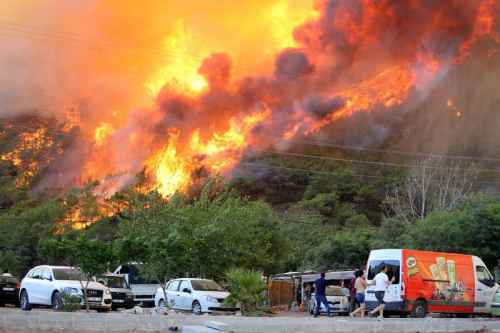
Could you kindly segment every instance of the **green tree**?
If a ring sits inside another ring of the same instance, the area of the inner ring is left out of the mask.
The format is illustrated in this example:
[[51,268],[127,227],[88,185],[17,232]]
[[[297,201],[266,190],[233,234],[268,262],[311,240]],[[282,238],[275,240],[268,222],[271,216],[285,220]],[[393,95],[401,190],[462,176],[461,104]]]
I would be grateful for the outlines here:
[[412,246],[415,248],[439,251],[447,251],[473,254],[482,258],[489,267],[495,267],[498,263],[500,252],[498,248],[498,239],[500,239],[500,203],[493,197],[485,195],[475,195],[470,197],[455,209],[451,211],[447,211],[433,212],[410,228],[410,234],[413,241]]
[[20,202],[9,209],[8,213],[0,215],[0,255],[1,259],[7,267],[1,267],[7,269],[16,275],[21,276],[33,266],[39,264],[42,259],[38,251],[40,241],[51,236],[56,222],[63,217],[65,211],[58,201],[54,200],[42,203],[35,198]]
[[242,314],[246,315],[255,313],[259,308],[264,299],[263,293],[266,288],[266,286],[262,278],[262,274],[255,271],[238,268],[236,269],[231,269],[226,272],[225,276],[228,287],[230,291],[230,295],[225,302],[231,306],[235,306],[239,305]]
[[88,294],[87,292],[90,281],[95,277],[108,271],[115,259],[111,246],[99,240],[89,239],[83,234],[74,239],[65,238],[57,239],[47,239],[40,244],[40,250],[45,257],[52,261],[65,263],[77,267],[82,271],[82,275],[79,281],[83,292],[83,296],[87,312],[89,309]]
[[369,253],[372,248],[372,244],[375,238],[376,230],[374,227],[366,226],[362,226],[343,228],[335,231],[319,243],[317,247],[310,250],[307,254],[308,259],[312,263],[314,268],[319,270],[336,269],[350,269],[363,267],[366,262]]

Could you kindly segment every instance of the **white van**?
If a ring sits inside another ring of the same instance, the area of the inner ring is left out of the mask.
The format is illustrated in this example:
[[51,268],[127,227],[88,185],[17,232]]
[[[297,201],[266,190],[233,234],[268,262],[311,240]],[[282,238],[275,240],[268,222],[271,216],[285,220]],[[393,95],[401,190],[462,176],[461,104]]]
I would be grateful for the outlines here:
[[374,287],[370,285],[374,277],[385,265],[388,269],[388,278],[396,277],[393,283],[387,288],[384,300],[386,304],[385,309],[390,312],[397,312],[404,315],[411,314],[415,317],[424,317],[428,312],[441,313],[466,314],[491,314],[491,305],[498,286],[483,261],[476,256],[460,254],[400,249],[383,249],[371,251],[367,265],[367,279],[369,283],[366,293],[366,306],[369,311],[377,306]]

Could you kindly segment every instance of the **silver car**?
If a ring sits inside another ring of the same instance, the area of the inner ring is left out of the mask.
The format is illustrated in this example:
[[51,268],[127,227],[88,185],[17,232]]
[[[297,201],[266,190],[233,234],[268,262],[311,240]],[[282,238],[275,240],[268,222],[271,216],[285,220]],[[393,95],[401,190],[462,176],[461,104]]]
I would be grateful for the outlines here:
[[[326,296],[328,303],[330,307],[330,313],[335,314],[347,315],[351,312],[351,307],[349,299],[349,289],[337,286],[328,286],[325,291]],[[314,293],[312,296],[311,303],[309,308],[311,314],[314,314],[317,306]],[[320,313],[327,313],[326,307],[321,303]]]

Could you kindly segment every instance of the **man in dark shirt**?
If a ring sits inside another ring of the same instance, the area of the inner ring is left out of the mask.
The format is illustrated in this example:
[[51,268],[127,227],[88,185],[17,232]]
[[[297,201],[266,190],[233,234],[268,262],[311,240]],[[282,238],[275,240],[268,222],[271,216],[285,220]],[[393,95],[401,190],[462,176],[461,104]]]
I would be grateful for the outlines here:
[[330,315],[330,308],[325,294],[326,286],[325,274],[323,271],[320,275],[320,277],[315,282],[315,292],[316,306],[314,315],[315,319],[320,314],[321,304],[324,304],[325,307],[329,317]]

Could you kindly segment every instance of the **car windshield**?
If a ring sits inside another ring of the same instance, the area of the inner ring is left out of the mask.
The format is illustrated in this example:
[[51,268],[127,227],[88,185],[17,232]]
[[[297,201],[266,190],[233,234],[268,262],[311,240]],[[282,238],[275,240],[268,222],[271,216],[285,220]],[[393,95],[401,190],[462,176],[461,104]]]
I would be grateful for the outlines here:
[[325,290],[325,295],[328,296],[346,296],[346,294],[344,290],[340,287],[336,286],[328,286]]
[[68,280],[83,281],[87,279],[84,276],[84,275],[80,269],[72,268],[54,268],[53,271],[54,276],[55,280]]
[[106,277],[107,285],[107,287],[112,288],[128,288],[128,286],[125,279],[122,277],[108,277],[110,276]]
[[201,291],[224,291],[224,289],[218,284],[215,281],[211,280],[192,280],[191,283],[194,290]]

